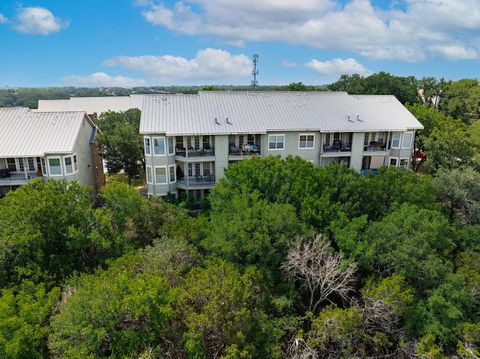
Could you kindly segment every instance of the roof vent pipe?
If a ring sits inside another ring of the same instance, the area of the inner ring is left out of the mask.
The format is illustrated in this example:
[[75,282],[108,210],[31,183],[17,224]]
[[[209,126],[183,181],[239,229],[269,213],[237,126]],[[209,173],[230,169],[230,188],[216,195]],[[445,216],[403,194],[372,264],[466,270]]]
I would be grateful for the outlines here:
[[357,121],[362,122],[364,121],[361,119],[360,120],[360,116],[358,113],[356,116]]
[[215,120],[215,124],[220,125],[220,123],[216,117]]
[[228,119],[230,118],[226,117],[226,123],[231,125],[233,123]]
[[353,119],[352,121],[351,116],[349,113],[347,116],[347,120],[352,123],[353,123]]

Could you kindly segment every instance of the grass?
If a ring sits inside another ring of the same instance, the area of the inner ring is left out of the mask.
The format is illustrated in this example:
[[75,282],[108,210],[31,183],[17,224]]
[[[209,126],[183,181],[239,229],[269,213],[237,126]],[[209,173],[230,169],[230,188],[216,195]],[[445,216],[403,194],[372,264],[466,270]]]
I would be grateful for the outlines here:
[[[106,174],[107,183],[108,182],[121,183],[128,184],[128,176],[124,173],[120,173],[116,174]],[[134,178],[132,181],[132,186],[135,187],[143,187],[145,184],[145,178],[143,173],[138,176],[138,178]]]

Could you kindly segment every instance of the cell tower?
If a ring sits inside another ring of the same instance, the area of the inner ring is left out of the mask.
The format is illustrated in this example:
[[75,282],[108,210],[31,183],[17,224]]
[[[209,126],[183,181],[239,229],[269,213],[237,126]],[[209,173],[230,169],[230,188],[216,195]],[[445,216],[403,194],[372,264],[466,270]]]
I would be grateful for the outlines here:
[[253,55],[253,65],[252,76],[253,74],[252,86],[255,87],[258,85],[257,77],[259,73],[257,66],[258,65],[259,55],[255,53]]

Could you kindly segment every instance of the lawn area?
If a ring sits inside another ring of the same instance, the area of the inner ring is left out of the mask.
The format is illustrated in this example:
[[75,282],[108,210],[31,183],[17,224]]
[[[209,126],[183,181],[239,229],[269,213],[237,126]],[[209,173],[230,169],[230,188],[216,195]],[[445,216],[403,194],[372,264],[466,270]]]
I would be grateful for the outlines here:
[[[112,182],[128,184],[128,178],[126,174],[124,173],[112,174],[108,174],[107,172],[106,177],[107,182]],[[134,178],[132,181],[132,186],[137,187],[143,187],[145,184],[145,178],[143,174],[141,174],[138,178]]]

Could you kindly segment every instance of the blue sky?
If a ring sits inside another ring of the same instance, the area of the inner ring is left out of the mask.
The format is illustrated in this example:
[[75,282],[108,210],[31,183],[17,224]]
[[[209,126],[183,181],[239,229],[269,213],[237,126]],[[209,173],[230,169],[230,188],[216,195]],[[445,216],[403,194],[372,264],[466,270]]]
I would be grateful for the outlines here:
[[7,1],[0,2],[0,86],[112,86],[207,84],[250,84],[251,54],[260,53],[260,84],[284,84],[301,81],[308,84],[323,84],[336,80],[341,73],[357,73],[367,75],[373,72],[386,71],[397,75],[432,76],[453,79],[478,76],[480,53],[480,0],[185,0],[181,2],[173,0],[85,0],[79,1],[41,0]]

